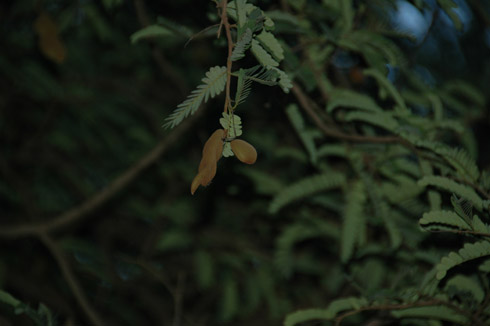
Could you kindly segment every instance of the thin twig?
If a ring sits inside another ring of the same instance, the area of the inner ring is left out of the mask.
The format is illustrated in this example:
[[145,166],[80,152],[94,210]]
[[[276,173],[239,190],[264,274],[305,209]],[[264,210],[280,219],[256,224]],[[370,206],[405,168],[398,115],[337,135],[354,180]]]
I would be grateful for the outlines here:
[[104,326],[106,324],[91,305],[82,288],[75,276],[63,252],[56,242],[46,233],[42,232],[38,236],[39,238],[49,251],[58,264],[63,276],[80,306],[87,316],[93,326]]
[[221,22],[220,26],[224,27],[227,39],[228,46],[227,67],[227,73],[226,92],[225,97],[224,112],[226,113],[231,106],[230,91],[231,80],[232,66],[232,62],[231,58],[234,44],[231,34],[231,28],[230,24],[228,20],[227,11],[227,0],[222,0],[220,5],[221,9]]
[[80,221],[116,195],[121,190],[133,182],[140,173],[151,165],[165,153],[171,145],[175,143],[190,127],[199,115],[195,115],[180,125],[170,133],[147,154],[113,181],[113,182],[81,204],[47,221],[40,222],[8,227],[2,226],[0,230],[0,237],[9,238],[15,238],[38,235],[44,233],[51,232]]
[[401,138],[394,136],[379,137],[373,136],[356,135],[344,133],[331,126],[327,126],[321,117],[317,114],[315,109],[310,105],[311,101],[298,84],[293,81],[293,86],[292,91],[304,111],[309,115],[320,130],[327,136],[336,138],[348,141],[370,143],[389,144],[393,144],[397,143],[407,147],[413,150],[413,145]]

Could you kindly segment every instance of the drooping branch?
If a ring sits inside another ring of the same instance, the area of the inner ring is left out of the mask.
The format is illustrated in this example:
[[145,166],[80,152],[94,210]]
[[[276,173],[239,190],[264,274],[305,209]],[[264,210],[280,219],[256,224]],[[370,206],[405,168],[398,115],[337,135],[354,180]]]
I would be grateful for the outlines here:
[[88,216],[97,209],[111,199],[120,191],[126,187],[138,177],[140,173],[151,165],[167,151],[169,147],[177,141],[191,126],[200,114],[197,114],[192,117],[173,130],[159,143],[149,152],[131,167],[130,167],[112,182],[103,189],[89,198],[81,204],[51,219],[41,222],[8,227],[3,225],[0,229],[0,237],[9,238],[17,238],[29,236],[34,236],[58,230],[62,228],[80,221]]
[[59,245],[47,234],[43,232],[39,234],[39,238],[49,251],[57,263],[61,271],[64,278],[80,306],[90,320],[91,324],[95,326],[102,326],[107,325],[98,314],[89,301],[82,287],[79,283],[71,267]]

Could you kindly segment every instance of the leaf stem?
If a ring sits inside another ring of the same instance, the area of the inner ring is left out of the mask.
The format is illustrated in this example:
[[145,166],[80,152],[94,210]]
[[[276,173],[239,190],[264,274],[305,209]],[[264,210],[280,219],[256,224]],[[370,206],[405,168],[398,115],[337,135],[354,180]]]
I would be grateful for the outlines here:
[[227,0],[222,0],[220,5],[221,9],[221,25],[224,27],[227,39],[228,45],[227,67],[227,71],[226,92],[225,97],[224,112],[227,113],[229,108],[231,110],[230,86],[231,82],[232,66],[232,62],[231,58],[234,44],[231,34],[231,26],[228,20],[227,11]]

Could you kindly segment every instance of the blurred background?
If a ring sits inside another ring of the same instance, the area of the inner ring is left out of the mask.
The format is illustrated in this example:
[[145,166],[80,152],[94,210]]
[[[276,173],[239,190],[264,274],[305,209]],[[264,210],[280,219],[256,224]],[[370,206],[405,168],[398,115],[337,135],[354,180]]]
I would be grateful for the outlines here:
[[[279,189],[311,171],[305,152],[283,110],[294,98],[277,87],[254,85],[252,94],[240,109],[245,139],[255,146],[260,156],[254,166],[245,166],[233,158],[221,160],[213,183],[190,196],[190,184],[198,168],[203,143],[218,126],[222,96],[209,101],[196,116],[174,130],[162,129],[164,120],[198,83],[210,66],[224,65],[226,57],[224,38],[216,39],[216,26],[186,41],[196,33],[219,22],[213,1],[76,0],[19,0],[0,3],[0,245],[0,288],[4,291],[0,306],[0,325],[41,325],[49,315],[55,325],[91,325],[97,320],[105,325],[278,325],[285,314],[297,308],[324,305],[332,298],[350,291],[340,280],[341,270],[327,268],[338,252],[337,243],[321,240],[304,243],[303,264],[293,278],[283,276],[274,263],[278,233],[302,211],[294,210],[273,216],[266,211],[271,198]],[[489,99],[490,71],[490,2],[485,0],[458,0],[452,14],[457,16],[460,26],[434,1],[378,1],[374,5],[385,15],[385,24],[397,32],[410,34],[413,38],[397,40],[407,56],[406,66],[430,84],[437,84],[449,78],[459,78],[471,84]],[[469,122],[481,146],[473,148],[481,168],[490,166],[489,123],[488,113]],[[172,32],[167,36],[131,44],[131,35],[144,26],[158,22]],[[340,51],[332,62],[332,71],[355,79],[354,69],[363,63]],[[265,1],[251,1],[266,11],[277,12],[299,1]],[[277,21],[276,36],[286,38],[292,48],[298,32]],[[302,20],[317,14],[319,1],[307,0]],[[388,75],[401,89],[406,81],[398,78],[396,67]],[[7,300],[19,300],[24,305],[16,313]],[[315,264],[309,263],[312,256],[318,258]]]

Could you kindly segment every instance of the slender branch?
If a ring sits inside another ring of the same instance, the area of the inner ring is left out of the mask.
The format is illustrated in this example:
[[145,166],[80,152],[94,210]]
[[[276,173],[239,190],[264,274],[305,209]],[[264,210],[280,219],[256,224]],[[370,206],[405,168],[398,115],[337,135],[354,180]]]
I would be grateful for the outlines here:
[[292,91],[302,108],[312,119],[319,129],[327,136],[337,138],[343,140],[357,142],[377,143],[386,144],[392,144],[397,143],[405,146],[413,150],[415,148],[409,142],[401,138],[394,136],[379,137],[373,136],[356,135],[344,133],[331,126],[327,126],[321,117],[317,114],[315,109],[311,103],[312,102],[297,83],[293,82],[293,86]]
[[231,28],[230,24],[228,20],[227,11],[227,0],[222,0],[220,5],[221,9],[221,22],[220,26],[224,27],[227,39],[228,46],[227,67],[227,77],[224,110],[225,114],[230,107],[231,110],[230,87],[231,83],[232,63],[231,59],[234,43],[231,34]]
[[49,251],[58,264],[64,278],[83,311],[84,311],[93,326],[104,326],[106,324],[91,305],[82,288],[75,276],[63,252],[56,242],[46,233],[41,232],[38,236],[39,238]]
[[177,141],[190,127],[199,115],[197,114],[187,120],[176,128],[164,139],[159,143],[148,153],[132,166],[125,171],[110,184],[81,204],[47,221],[8,227],[4,226],[0,228],[0,237],[9,238],[15,238],[39,235],[45,233],[54,231],[66,226],[80,221],[115,196],[118,192],[126,187],[135,180],[140,173],[151,165],[167,151],[169,147]]

